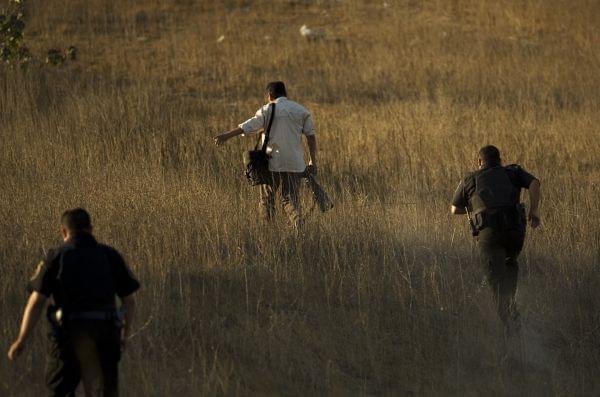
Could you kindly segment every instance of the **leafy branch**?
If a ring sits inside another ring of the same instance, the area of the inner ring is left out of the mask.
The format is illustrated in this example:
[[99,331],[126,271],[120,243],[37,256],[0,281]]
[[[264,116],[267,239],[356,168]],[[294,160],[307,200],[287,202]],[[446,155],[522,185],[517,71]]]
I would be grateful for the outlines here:
[[[23,42],[25,26],[25,0],[9,0],[7,7],[0,16],[0,60],[7,64],[17,64],[25,68],[33,58],[32,54],[27,46]],[[48,49],[45,62],[51,65],[61,65],[67,60],[75,60],[77,57],[77,48],[71,45],[67,50],[52,49]]]
[[29,62],[31,58],[31,54],[28,48],[23,43],[23,32],[25,28],[24,13],[24,5],[22,0],[10,0],[6,14],[0,14],[0,57],[4,63],[11,63],[15,62],[23,65]]

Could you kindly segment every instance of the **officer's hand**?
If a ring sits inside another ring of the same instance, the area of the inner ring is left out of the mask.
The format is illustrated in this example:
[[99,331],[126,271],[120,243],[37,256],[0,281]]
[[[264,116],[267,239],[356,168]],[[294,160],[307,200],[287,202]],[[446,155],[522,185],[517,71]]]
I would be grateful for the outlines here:
[[14,360],[20,355],[23,350],[25,346],[25,345],[24,341],[17,339],[11,346],[9,350],[8,355],[9,360],[13,361]]
[[538,213],[532,213],[530,212],[528,216],[528,221],[531,227],[535,229],[536,228],[540,225],[541,221]]
[[315,164],[309,164],[306,168],[306,174],[308,175],[317,176],[317,168]]
[[228,134],[226,133],[221,133],[213,138],[215,145],[219,146],[225,143],[229,138]]
[[127,327],[123,327],[121,330],[120,344],[120,348],[121,352],[124,352],[128,346],[128,341],[130,337],[129,335],[129,331],[125,328]]

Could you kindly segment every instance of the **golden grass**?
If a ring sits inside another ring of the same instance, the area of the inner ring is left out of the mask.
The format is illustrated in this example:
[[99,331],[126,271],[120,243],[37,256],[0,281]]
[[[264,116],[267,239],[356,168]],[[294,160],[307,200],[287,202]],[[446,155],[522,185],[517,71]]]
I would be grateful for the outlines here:
[[[143,283],[137,331],[122,364],[123,394],[140,396],[265,394],[302,395],[404,395],[592,395],[600,392],[598,354],[600,283],[597,272],[600,256],[600,138],[599,8],[595,1],[397,1],[382,2],[297,0],[281,1],[43,1],[30,3],[27,41],[35,52],[59,45],[79,47],[80,60],[60,69],[32,66],[27,73],[0,68],[0,186],[1,334],[6,346],[15,335],[26,295],[24,285],[43,251],[58,242],[57,219],[63,209],[81,205],[91,210],[99,239],[120,248]],[[521,260],[519,300],[527,328],[525,360],[504,357],[502,334],[470,242],[466,221],[447,214],[451,194],[464,172],[473,167],[476,150],[486,142],[500,146],[506,162],[518,162],[543,180],[542,229],[530,232]],[[266,81],[284,79],[292,97],[312,110],[319,134],[321,176],[337,206],[327,215],[310,214],[305,234],[298,239],[281,215],[269,230],[256,223],[257,193],[241,177],[241,153],[253,143],[242,138],[216,150],[210,137],[244,120],[260,106]],[[0,361],[0,395],[34,395],[42,392],[43,337],[38,337],[18,364]],[[326,30],[326,39],[313,43],[304,42],[297,31],[303,23]]]

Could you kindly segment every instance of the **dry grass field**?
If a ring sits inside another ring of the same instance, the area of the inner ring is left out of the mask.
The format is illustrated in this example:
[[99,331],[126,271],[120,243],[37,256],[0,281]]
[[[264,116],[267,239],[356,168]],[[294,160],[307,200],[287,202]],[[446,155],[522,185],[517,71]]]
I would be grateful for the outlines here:
[[[58,219],[63,209],[82,205],[91,211],[99,239],[120,248],[143,284],[135,333],[121,365],[124,396],[306,395],[494,395],[579,396],[600,394],[600,133],[600,6],[596,0],[429,0],[279,0],[167,1],[39,0],[29,2],[26,41],[36,55],[51,47],[76,45],[80,58],[59,68],[33,64],[27,72],[0,66],[0,338],[4,351],[15,336],[27,295],[24,287],[43,251],[59,243]],[[542,179],[542,228],[530,232],[521,260],[519,299],[525,326],[521,349],[506,344],[487,289],[481,287],[482,276],[465,219],[448,215],[449,202],[459,179],[474,166],[477,149],[488,142],[499,146],[507,163],[519,163]],[[282,79],[287,83],[290,98],[306,105],[314,115],[320,147],[320,177],[337,205],[329,214],[310,213],[304,233],[298,237],[280,213],[268,229],[257,221],[258,190],[247,185],[242,176],[242,154],[254,141],[243,137],[216,149],[210,137],[247,119],[262,103],[265,82]],[[0,396],[33,396],[43,393],[45,323],[16,364],[0,359]],[[324,39],[308,43],[298,32],[302,23],[326,32]]]

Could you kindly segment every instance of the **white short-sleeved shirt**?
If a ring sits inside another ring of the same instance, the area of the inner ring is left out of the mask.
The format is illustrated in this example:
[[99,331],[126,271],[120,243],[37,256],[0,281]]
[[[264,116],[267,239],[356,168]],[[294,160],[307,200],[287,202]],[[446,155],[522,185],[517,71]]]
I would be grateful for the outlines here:
[[[302,135],[310,136],[316,134],[310,112],[302,106],[284,97],[279,97],[274,102],[276,103],[275,116],[271,129],[267,152],[271,157],[269,161],[269,170],[275,172],[303,172],[306,167],[304,156],[304,148],[302,142]],[[270,105],[268,104],[260,108],[253,117],[239,125],[245,134],[254,134],[262,129],[266,130],[270,116]],[[261,142],[265,140],[263,135]]]

